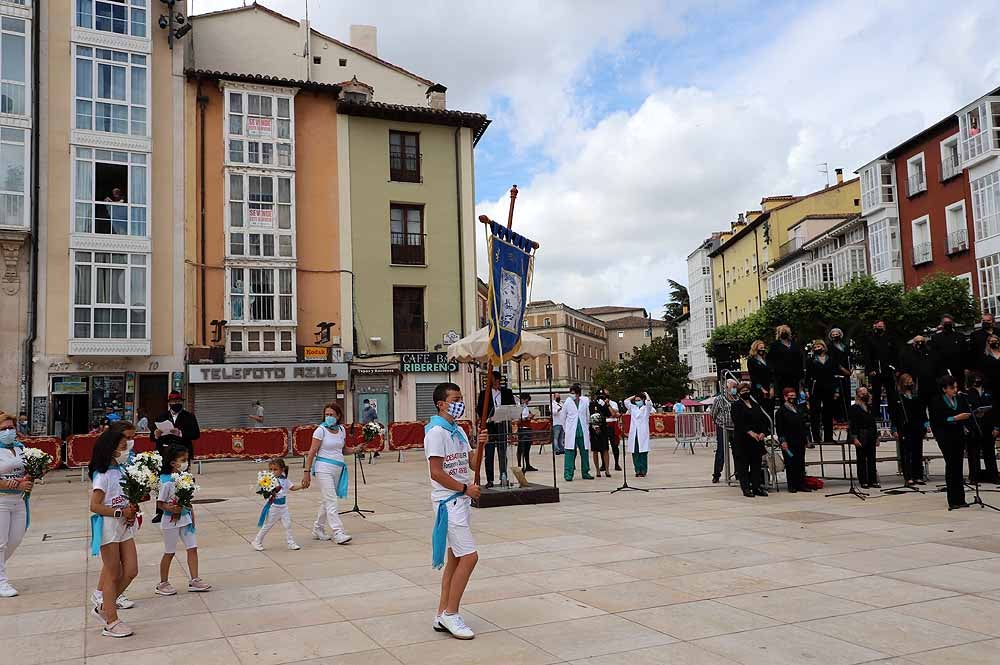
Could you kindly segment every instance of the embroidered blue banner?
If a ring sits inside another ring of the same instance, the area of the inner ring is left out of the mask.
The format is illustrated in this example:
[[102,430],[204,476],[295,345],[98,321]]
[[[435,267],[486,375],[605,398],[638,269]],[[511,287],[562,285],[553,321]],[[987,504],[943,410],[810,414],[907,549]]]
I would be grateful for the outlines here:
[[495,365],[510,360],[519,350],[525,309],[527,302],[528,285],[531,278],[533,241],[517,234],[496,222],[491,222],[489,240],[490,261],[491,265],[488,306],[489,312],[490,358]]

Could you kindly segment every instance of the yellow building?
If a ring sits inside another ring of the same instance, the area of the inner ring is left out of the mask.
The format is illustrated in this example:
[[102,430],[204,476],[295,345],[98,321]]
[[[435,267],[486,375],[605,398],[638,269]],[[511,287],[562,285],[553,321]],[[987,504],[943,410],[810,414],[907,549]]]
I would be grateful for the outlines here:
[[742,214],[732,229],[733,235],[711,254],[716,324],[723,325],[735,322],[757,311],[767,296],[767,272],[771,262],[792,250],[793,246],[809,239],[790,236],[789,230],[805,218],[821,215],[850,215],[860,212],[860,188],[858,178],[844,182],[838,172],[838,184],[801,196],[776,196],[762,198],[760,210]]

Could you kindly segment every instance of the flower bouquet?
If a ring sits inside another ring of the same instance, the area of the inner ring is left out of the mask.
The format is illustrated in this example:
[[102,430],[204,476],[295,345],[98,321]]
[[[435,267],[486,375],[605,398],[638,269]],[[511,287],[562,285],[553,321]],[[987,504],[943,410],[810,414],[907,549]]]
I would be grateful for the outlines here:
[[200,488],[196,483],[193,475],[189,472],[173,473],[171,479],[174,484],[175,504],[182,508],[181,513],[176,513],[171,516],[171,521],[176,522],[186,512],[191,513],[193,497]]
[[[142,501],[147,500],[159,490],[159,474],[136,462],[135,462],[122,468],[122,477],[120,482],[123,494],[130,503],[138,507]],[[137,515],[139,525],[141,526],[142,513],[140,511]]]
[[36,482],[43,477],[48,470],[53,461],[52,456],[38,448],[25,448],[22,453],[25,470],[26,475]]
[[258,474],[256,494],[260,495],[269,501],[273,500],[280,490],[280,484],[279,480],[274,473],[268,470],[258,472]]
[[604,421],[604,416],[600,413],[596,412],[591,414],[589,419],[592,426],[600,426]]
[[[159,477],[163,462],[160,454],[154,451],[140,453],[133,458],[132,463],[154,474]],[[141,498],[142,502],[149,501],[151,497],[149,494]]]
[[364,442],[369,442],[383,435],[384,433],[384,429],[382,425],[374,421],[364,425],[362,429],[362,434]]

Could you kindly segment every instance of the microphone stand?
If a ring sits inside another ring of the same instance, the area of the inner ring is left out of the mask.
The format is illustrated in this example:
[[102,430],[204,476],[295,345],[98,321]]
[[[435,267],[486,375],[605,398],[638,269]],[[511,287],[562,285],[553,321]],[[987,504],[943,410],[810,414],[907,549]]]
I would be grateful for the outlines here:
[[[974,480],[974,484],[965,483],[966,486],[974,490],[973,505],[977,505],[984,509],[988,508],[995,511],[1000,512],[1000,508],[983,501],[981,497],[980,490],[979,473],[977,473]],[[977,409],[970,409],[971,418],[974,424],[975,429],[979,434],[981,440],[983,436],[982,427],[979,418],[976,414]]]
[[848,490],[841,492],[826,494],[825,497],[833,497],[847,495],[852,495],[862,500],[866,500],[870,495],[859,490],[855,484],[855,480],[853,470],[853,462],[851,458],[851,449],[853,446],[850,439],[850,433],[848,429],[847,439],[845,442],[848,472],[850,485]]
[[[354,454],[354,470],[355,474],[354,491],[354,505],[351,509],[338,513],[342,515],[350,513],[355,513],[366,519],[365,513],[374,514],[375,510],[367,510],[359,508],[358,495],[358,484],[356,480],[358,475],[359,467],[357,449]],[[363,463],[360,467],[360,474],[363,482],[366,484],[364,473]],[[361,454],[364,455],[364,445],[362,442],[361,449]],[[351,428],[353,432],[355,425],[352,424]]]
[[[609,493],[612,494],[622,491],[640,491],[648,493],[648,489],[639,488],[630,486],[627,481],[627,463],[629,454],[625,451],[625,447],[622,446],[622,465],[623,484]],[[630,427],[636,427],[633,417],[630,421]],[[636,442],[636,448],[638,448],[638,433],[637,431]],[[618,418],[622,418],[620,414]]]
[[[750,395],[751,400],[765,416],[769,422],[771,430],[769,437],[773,439],[775,435],[775,422],[772,414],[768,414],[766,409],[761,405],[753,395],[752,389]],[[776,469],[775,458],[775,449],[773,445],[769,445],[767,453],[770,459],[770,469]],[[775,470],[772,479],[775,493],[780,493],[780,485],[777,478],[777,471]]]

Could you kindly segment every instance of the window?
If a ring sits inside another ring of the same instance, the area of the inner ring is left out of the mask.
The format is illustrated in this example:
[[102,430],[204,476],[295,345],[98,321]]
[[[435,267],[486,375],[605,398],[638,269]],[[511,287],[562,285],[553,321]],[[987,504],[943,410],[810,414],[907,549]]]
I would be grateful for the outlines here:
[[913,265],[918,265],[932,261],[932,249],[931,245],[930,220],[929,216],[924,216],[911,222],[912,233]]
[[1000,234],[1000,172],[995,171],[970,183],[972,196],[973,218],[976,240],[979,241]]
[[960,132],[960,150],[963,165],[991,151],[1000,148],[1000,99],[994,98],[983,98],[977,102],[975,106],[967,111],[959,114]]
[[294,352],[293,341],[293,332],[289,330],[280,330],[262,329],[258,330],[229,329],[228,334],[230,352],[237,354],[258,353],[278,353],[289,354]]
[[711,271],[711,267],[707,265],[702,267],[702,275],[709,275]]
[[867,274],[866,253],[864,246],[850,245],[843,248],[833,255],[834,279],[835,286],[842,287],[856,277]]
[[144,237],[148,235],[148,171],[146,154],[77,147],[75,151],[75,176],[74,180],[75,214],[75,232],[111,235],[130,235]]
[[409,132],[389,131],[390,179],[394,181],[407,182],[421,182],[420,169],[419,134]]
[[940,179],[942,182],[962,173],[959,149],[958,133],[941,142],[940,146],[941,150],[941,162]]
[[896,218],[886,218],[869,225],[869,239],[872,273],[880,273],[900,266],[899,254],[900,250],[899,235]]
[[145,38],[147,34],[147,0],[75,0],[76,8],[76,24],[80,27],[135,37]]
[[947,248],[948,254],[954,254],[969,249],[967,226],[964,201],[959,201],[950,205],[945,208],[947,236]]
[[0,113],[25,115],[27,61],[31,60],[28,51],[28,41],[26,37],[26,21],[4,16],[0,21]]
[[292,133],[292,98],[287,96],[250,93],[228,90],[226,98],[228,119],[227,126],[227,160],[228,164],[269,166],[291,169],[294,165]]
[[644,337],[650,338],[652,335],[651,329],[647,327],[644,331]]
[[806,283],[806,288],[824,290],[832,287],[834,282],[834,277],[833,264],[832,260],[822,260],[812,262],[805,267]]
[[620,330],[618,331],[617,332],[617,336],[619,339],[623,339],[624,337],[624,330]]
[[27,158],[26,130],[4,127],[0,127],[0,226],[12,226],[23,227],[27,226],[25,199],[26,193],[25,181]]
[[523,367],[522,370],[523,382],[531,382],[531,367]]
[[619,361],[621,361],[625,360],[626,354],[622,352],[620,352],[619,355]]
[[393,316],[394,350],[398,352],[403,351],[422,351],[426,349],[424,330],[424,287],[405,287],[393,286]]
[[867,166],[861,173],[862,211],[869,211],[895,202],[894,189],[894,171],[892,163],[886,162],[880,162]]
[[292,194],[294,188],[292,176],[278,176],[228,173],[229,256],[294,258],[294,220]]
[[148,290],[147,269],[147,255],[116,253],[75,251],[73,255],[73,337],[77,339],[146,339]]
[[926,181],[925,165],[923,153],[919,154],[907,160],[907,167],[908,187],[907,192],[910,197],[927,190]]
[[981,304],[983,312],[989,312],[995,315],[1000,313],[998,306],[998,297],[1000,297],[1000,254],[993,254],[978,260],[979,280]]
[[390,213],[391,263],[403,265],[425,265],[425,251],[423,213],[424,209],[422,205],[390,204]]
[[242,323],[277,322],[295,322],[294,270],[290,268],[255,268],[233,267],[228,269],[229,309],[227,317],[231,324]]
[[99,48],[76,46],[75,88],[76,94],[75,129],[124,134],[144,137],[148,136],[148,97],[147,56]]
[[551,318],[547,317],[543,319],[543,326],[546,327],[551,327]]

